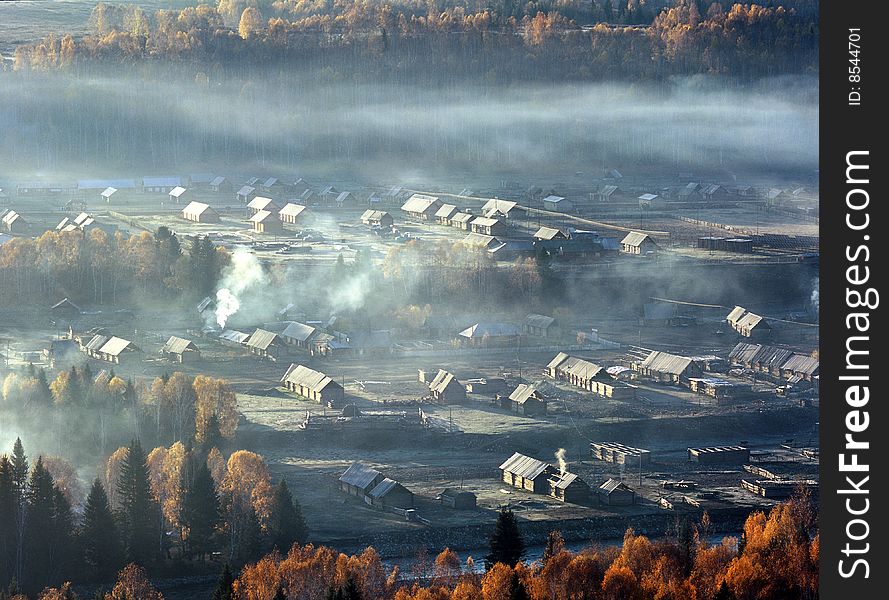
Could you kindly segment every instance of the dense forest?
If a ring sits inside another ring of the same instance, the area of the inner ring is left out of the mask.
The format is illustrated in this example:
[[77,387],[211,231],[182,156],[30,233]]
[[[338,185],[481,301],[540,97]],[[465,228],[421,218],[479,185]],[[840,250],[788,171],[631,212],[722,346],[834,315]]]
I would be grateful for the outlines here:
[[[195,75],[211,82],[223,74],[240,75],[250,71],[284,69],[321,81],[344,78],[418,85],[446,82],[458,75],[462,81],[556,81],[665,79],[673,75],[718,74],[749,78],[790,73],[815,73],[817,68],[818,16],[806,1],[786,7],[680,0],[656,13],[644,0],[631,0],[616,13],[610,4],[569,1],[485,4],[440,6],[433,0],[427,2],[279,1],[271,5],[239,0],[220,0],[218,7],[203,5],[178,11],[160,11],[152,17],[136,6],[98,4],[92,14],[92,33],[77,40],[69,35],[52,35],[35,44],[17,48],[13,69],[38,71],[60,69],[99,73],[98,65],[127,64],[147,60],[200,66]],[[645,18],[644,26],[631,24]]]

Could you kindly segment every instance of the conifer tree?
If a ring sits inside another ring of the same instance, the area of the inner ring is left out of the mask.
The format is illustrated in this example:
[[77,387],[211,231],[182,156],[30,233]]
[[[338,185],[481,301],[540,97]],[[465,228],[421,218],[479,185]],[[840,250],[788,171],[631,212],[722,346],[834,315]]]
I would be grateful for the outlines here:
[[283,477],[275,490],[269,524],[272,545],[285,555],[295,543],[305,543],[307,534],[307,526],[303,517],[299,503],[294,499]]
[[226,563],[218,581],[217,586],[212,596],[212,600],[232,600],[233,594],[233,589],[234,578],[229,563]]
[[149,471],[145,453],[138,440],[133,440],[130,445],[121,465],[117,491],[120,502],[119,520],[124,544],[124,551],[128,561],[143,565],[148,563],[155,555],[155,532],[158,522],[156,518],[156,507],[151,494]]
[[502,563],[512,567],[521,560],[525,552],[525,546],[514,513],[509,509],[503,508],[500,512],[493,532],[489,541],[489,553],[485,558],[487,569],[495,564]]
[[85,503],[83,518],[79,534],[79,544],[85,565],[88,570],[88,576],[95,580],[107,580],[113,578],[120,565],[121,545],[119,535],[106,491],[98,477],[93,483]]
[[23,576],[20,580],[27,591],[38,591],[49,584],[49,578],[54,566],[52,556],[54,505],[54,488],[52,476],[44,467],[42,457],[38,459],[31,471],[28,484],[23,535],[23,554],[25,567],[22,571]]
[[196,555],[200,558],[213,549],[213,540],[216,529],[220,521],[219,499],[211,473],[205,461],[199,459],[191,483],[183,480],[183,496],[181,516],[180,520],[187,533],[186,538],[187,550],[189,554]]

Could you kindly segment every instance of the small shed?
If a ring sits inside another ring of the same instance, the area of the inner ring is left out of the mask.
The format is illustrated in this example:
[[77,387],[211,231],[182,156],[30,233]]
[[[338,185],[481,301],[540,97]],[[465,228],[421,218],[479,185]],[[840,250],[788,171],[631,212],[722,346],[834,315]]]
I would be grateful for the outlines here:
[[556,212],[567,212],[573,209],[574,207],[572,202],[563,197],[555,195],[550,195],[542,199],[544,209]]
[[200,351],[193,341],[175,336],[171,336],[164,345],[161,350],[161,355],[175,363],[182,364],[188,362],[193,362],[200,359]]
[[477,497],[473,492],[457,488],[447,487],[439,494],[438,499],[441,505],[458,510],[474,510],[477,506]]
[[612,506],[630,506],[636,503],[636,494],[634,490],[624,483],[619,480],[611,478],[598,487],[597,492],[598,497],[601,504]]

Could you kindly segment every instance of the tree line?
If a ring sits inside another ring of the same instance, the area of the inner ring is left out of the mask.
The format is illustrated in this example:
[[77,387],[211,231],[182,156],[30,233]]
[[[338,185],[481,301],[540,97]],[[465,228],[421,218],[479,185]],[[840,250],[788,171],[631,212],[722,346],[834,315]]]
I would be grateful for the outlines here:
[[[31,594],[67,582],[106,584],[127,563],[159,573],[176,561],[188,571],[198,570],[210,555],[218,552],[226,563],[242,564],[274,549],[288,550],[292,545],[305,543],[307,530],[300,506],[283,479],[274,488],[266,464],[260,456],[243,450],[232,453],[226,460],[215,447],[207,452],[178,443],[146,453],[137,439],[112,453],[82,502],[72,502],[64,480],[54,477],[42,455],[31,466],[21,441],[17,439],[11,454],[0,456],[0,598],[16,598],[22,592]],[[124,599],[113,591],[103,598]],[[122,574],[139,575],[128,566]]]
[[146,231],[128,236],[119,231],[111,234],[96,226],[87,232],[67,232],[47,231],[36,238],[16,237],[0,247],[0,277],[10,285],[0,286],[0,304],[25,304],[39,299],[68,297],[77,302],[112,304],[128,302],[147,296],[175,294],[190,300],[212,292],[222,269],[228,261],[228,253],[205,236],[199,236],[184,243],[165,226],[152,233]]
[[227,445],[234,437],[238,421],[237,401],[234,391],[225,380],[204,375],[191,376],[181,372],[162,375],[149,382],[126,381],[111,370],[94,373],[88,363],[59,371],[55,378],[49,381],[45,370],[31,365],[9,373],[3,380],[0,392],[0,416],[10,427],[40,435],[43,447],[53,448],[79,462],[93,463],[104,458],[110,450],[131,439],[137,438],[161,445],[178,443],[207,450]]
[[[603,12],[594,23],[581,28],[569,3],[507,3],[470,9],[457,5],[439,8],[435,2],[426,3],[422,11],[416,5],[362,2],[280,2],[274,11],[252,3],[222,1],[219,7],[203,5],[176,11],[159,11],[151,18],[140,8],[98,4],[92,15],[92,32],[80,38],[51,35],[37,43],[18,47],[13,61],[14,70],[49,70],[79,68],[90,73],[90,65],[125,64],[147,60],[174,61],[181,64],[201,65],[201,76],[246,73],[260,65],[269,71],[285,66],[288,73],[304,69],[316,77],[429,83],[448,80],[455,75],[492,81],[524,81],[664,79],[674,75],[717,74],[747,78],[789,73],[817,73],[819,24],[817,11],[737,3],[727,8],[720,3],[679,0],[655,13],[642,2],[630,2],[636,12],[650,17],[644,27],[611,23]],[[233,12],[241,9],[235,25]]]

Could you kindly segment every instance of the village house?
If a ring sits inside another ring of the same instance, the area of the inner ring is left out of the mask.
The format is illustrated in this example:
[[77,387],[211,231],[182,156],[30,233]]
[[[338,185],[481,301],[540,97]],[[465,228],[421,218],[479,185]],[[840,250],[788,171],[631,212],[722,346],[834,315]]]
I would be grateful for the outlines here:
[[638,197],[639,205],[640,209],[645,210],[662,210],[666,208],[666,202],[664,198],[657,194],[646,193]]
[[306,350],[310,349],[313,340],[319,331],[313,326],[297,322],[289,322],[279,334],[286,344],[294,346]]
[[238,191],[236,195],[236,200],[241,203],[246,204],[253,200],[257,196],[255,187],[248,185],[243,185]]
[[266,210],[261,210],[252,215],[249,220],[253,231],[257,233],[275,233],[273,234],[283,233],[283,225],[281,221],[273,215],[273,213]]
[[281,379],[283,386],[288,390],[307,399],[329,407],[343,406],[345,399],[343,386],[327,375],[303,365],[291,364]]
[[611,478],[598,487],[597,492],[598,497],[601,504],[611,506],[630,506],[636,504],[636,494],[634,490],[624,483],[619,480]]
[[155,193],[168,194],[175,188],[181,186],[181,178],[177,177],[143,177],[142,184],[143,192],[148,193]]
[[449,226],[451,225],[451,218],[459,212],[456,206],[452,204],[442,204],[440,208],[436,212],[434,216],[437,223],[442,225]]
[[110,203],[113,196],[119,192],[118,188],[112,187],[107,187],[101,192],[100,196],[101,200],[106,203]]
[[403,508],[401,509],[413,508],[414,504],[414,494],[401,484],[394,480],[386,477],[370,490],[365,497],[365,502],[373,506]]
[[547,463],[516,452],[499,466],[502,481],[510,486],[530,492],[541,494],[549,494],[550,488],[548,477],[557,472],[553,466]]
[[230,193],[233,189],[233,185],[227,178],[222,176],[218,176],[211,180],[209,184],[210,190],[216,193]]
[[161,350],[161,355],[172,362],[180,364],[200,360],[201,354],[199,349],[193,341],[182,338],[171,336],[164,345]]
[[249,217],[261,211],[278,212],[280,209],[271,198],[256,196],[247,204],[247,213]]
[[289,202],[278,212],[279,219],[284,223],[296,224],[300,218],[305,212],[307,207],[303,205]]
[[629,232],[621,241],[621,252],[628,254],[639,255],[643,256],[657,253],[660,249],[659,245],[648,235],[640,232]]
[[702,200],[702,196],[700,192],[701,186],[699,183],[691,182],[678,190],[677,195],[678,201],[686,203],[698,202]]
[[261,357],[276,360],[281,356],[285,354],[285,344],[278,334],[259,328],[258,327],[250,336],[244,345],[251,353]]
[[20,214],[13,210],[10,210],[5,213],[0,221],[0,225],[2,225],[2,230],[11,233],[23,234],[29,232],[30,226]]
[[664,352],[652,351],[643,361],[634,361],[631,365],[632,369],[640,376],[648,378],[657,382],[673,384],[686,383],[690,377],[701,376],[701,368],[690,358]]
[[780,372],[782,377],[789,380],[795,377],[805,381],[812,382],[814,377],[820,375],[820,367],[819,360],[811,356],[795,353],[785,362],[780,367]]
[[507,233],[507,225],[498,219],[483,217],[476,217],[470,224],[472,232],[490,236],[505,236]]
[[275,177],[269,177],[260,182],[260,188],[263,193],[279,195],[285,193],[285,184]]
[[519,384],[513,392],[506,398],[502,399],[502,406],[521,416],[542,416],[546,415],[547,407],[546,401],[541,393],[537,391],[535,387],[528,384]]
[[437,212],[442,206],[441,200],[437,197],[424,194],[413,194],[401,207],[402,212],[407,213],[408,217],[414,220],[425,221],[433,221]]
[[140,349],[132,342],[119,337],[96,334],[82,347],[85,353],[92,358],[116,364],[120,364],[122,356],[126,353],[140,352]]
[[526,316],[525,320],[522,327],[524,335],[528,337],[549,338],[558,338],[561,332],[555,318],[549,316],[532,313]]
[[437,374],[429,384],[430,393],[435,401],[440,404],[458,404],[466,401],[466,389],[456,378],[453,374],[440,368]]
[[720,185],[716,184],[705,184],[700,189],[700,193],[704,201],[712,205],[721,204],[732,200],[732,194],[729,193],[727,189]]
[[450,219],[450,226],[462,230],[468,231],[470,228],[470,222],[475,218],[472,214],[461,212],[455,212]]
[[548,483],[550,487],[549,495],[554,498],[563,502],[583,505],[589,503],[591,494],[589,486],[576,474],[565,471],[553,474],[548,479]]
[[340,490],[349,495],[362,498],[364,497],[386,477],[382,473],[359,462],[354,462],[338,479]]
[[574,204],[569,200],[564,197],[554,195],[550,195],[542,199],[543,209],[555,212],[568,212],[574,209]]
[[534,233],[533,238],[537,240],[566,240],[570,237],[560,229],[542,226]]
[[474,510],[477,506],[477,497],[473,492],[457,488],[447,487],[441,492],[437,498],[441,505],[458,510]]
[[598,190],[592,193],[592,200],[596,202],[608,202],[618,200],[618,195],[619,187],[611,184],[607,184],[601,186]]
[[192,201],[183,209],[182,214],[183,218],[190,221],[201,223],[220,223],[220,218],[219,213],[205,203]]
[[348,191],[343,191],[337,195],[334,201],[336,208],[342,208],[350,206],[357,204],[357,199],[353,193]]
[[482,206],[482,215],[487,218],[518,219],[524,217],[526,213],[524,208],[519,206],[517,202],[497,199],[490,199]]
[[311,186],[304,178],[298,178],[287,187],[288,193],[293,194],[299,196],[307,191],[311,191]]
[[388,205],[392,206],[400,204],[405,200],[406,193],[402,187],[398,186],[394,186],[383,194],[383,201]]
[[52,306],[50,309],[55,319],[72,319],[78,317],[81,313],[80,307],[66,297]]
[[751,312],[740,306],[735,306],[733,310],[726,316],[726,321],[736,332],[745,337],[756,339],[763,339],[768,338],[771,334],[771,327],[765,319],[761,316]]
[[394,219],[388,212],[384,211],[368,209],[362,214],[360,219],[363,224],[372,227],[378,227],[386,229],[391,228],[394,224]]
[[184,187],[180,186],[176,186],[169,192],[168,196],[171,203],[180,203],[183,201],[188,200],[191,196],[188,190]]

